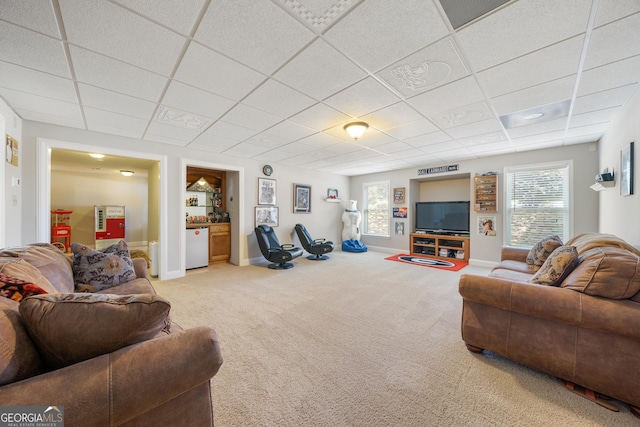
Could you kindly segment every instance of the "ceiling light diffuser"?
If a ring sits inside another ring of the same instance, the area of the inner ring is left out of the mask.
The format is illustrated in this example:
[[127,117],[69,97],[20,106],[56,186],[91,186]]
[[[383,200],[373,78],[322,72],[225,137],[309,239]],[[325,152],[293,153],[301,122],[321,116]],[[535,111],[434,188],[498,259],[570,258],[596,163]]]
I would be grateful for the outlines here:
[[120,173],[124,176],[128,177],[133,175],[134,173],[134,171],[126,170],[120,170]]
[[368,129],[368,124],[364,122],[354,122],[348,124],[344,126],[345,131],[353,138],[357,141],[364,133]]
[[104,158],[104,154],[94,153],[89,153],[90,156],[97,159],[101,159]]

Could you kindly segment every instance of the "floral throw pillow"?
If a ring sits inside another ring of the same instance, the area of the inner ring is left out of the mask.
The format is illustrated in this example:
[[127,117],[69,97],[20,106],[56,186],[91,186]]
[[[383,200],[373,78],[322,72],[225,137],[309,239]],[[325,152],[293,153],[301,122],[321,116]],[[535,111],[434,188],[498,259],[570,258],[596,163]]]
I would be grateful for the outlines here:
[[47,292],[39,286],[24,280],[16,278],[4,273],[0,273],[0,296],[8,298],[18,302],[22,301],[25,298],[32,295],[47,294]]
[[72,243],[72,250],[74,255],[73,262],[73,267],[74,279],[76,290],[84,292],[95,292],[128,282],[136,278],[134,268],[126,242],[122,239],[120,242],[102,250],[95,250],[79,243]]
[[552,252],[541,267],[529,281],[531,283],[553,286],[559,286],[568,275],[577,265],[579,260],[577,250],[574,246],[561,246]]
[[533,247],[529,252],[526,258],[526,262],[531,270],[536,271],[541,267],[553,251],[563,245],[562,240],[556,235],[546,237],[537,243]]

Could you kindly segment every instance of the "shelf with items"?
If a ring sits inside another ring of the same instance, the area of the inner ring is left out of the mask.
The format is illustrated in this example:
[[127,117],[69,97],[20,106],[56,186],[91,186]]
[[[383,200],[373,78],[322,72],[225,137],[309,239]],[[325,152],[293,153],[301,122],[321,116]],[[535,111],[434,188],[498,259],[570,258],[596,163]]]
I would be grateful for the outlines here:
[[450,259],[452,258],[468,262],[470,253],[469,243],[471,238],[464,236],[458,236],[416,233],[410,233],[410,251],[412,255],[423,255],[432,256],[436,258]]
[[498,212],[498,174],[486,174],[474,177],[474,211],[479,212]]

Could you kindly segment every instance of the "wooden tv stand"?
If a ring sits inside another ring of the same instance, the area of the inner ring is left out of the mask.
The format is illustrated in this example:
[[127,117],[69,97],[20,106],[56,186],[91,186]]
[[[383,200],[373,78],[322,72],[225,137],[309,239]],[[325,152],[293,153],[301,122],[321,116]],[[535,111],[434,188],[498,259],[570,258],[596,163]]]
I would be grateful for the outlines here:
[[[470,253],[470,248],[469,244],[470,240],[470,236],[461,236],[436,234],[410,233],[410,253],[413,255],[420,255],[431,256],[435,258],[446,259],[456,259],[462,261],[468,262]],[[447,255],[445,256],[440,253],[446,251]]]

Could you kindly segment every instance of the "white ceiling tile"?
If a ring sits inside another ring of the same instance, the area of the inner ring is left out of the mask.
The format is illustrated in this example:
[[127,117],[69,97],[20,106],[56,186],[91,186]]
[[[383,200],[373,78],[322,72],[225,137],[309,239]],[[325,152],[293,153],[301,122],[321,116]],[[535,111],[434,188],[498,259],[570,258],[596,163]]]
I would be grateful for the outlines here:
[[266,162],[278,162],[295,156],[295,154],[278,149],[274,149],[269,151],[261,153],[253,157],[253,159],[260,160]]
[[151,102],[135,98],[115,92],[81,83],[78,83],[78,88],[80,95],[82,105],[95,108],[144,119],[150,119],[157,104]]
[[315,130],[288,120],[285,120],[271,127],[264,132],[263,135],[268,138],[274,138],[288,143],[308,136],[317,132]]
[[363,136],[356,141],[355,144],[365,148],[370,148],[389,143],[397,140],[393,137],[372,127],[369,127]]
[[266,74],[270,74],[288,60],[303,47],[313,39],[314,34],[286,12],[271,2],[267,1],[235,0],[231,2],[212,2],[209,7],[194,37],[198,41],[230,57]]
[[369,0],[362,3],[324,34],[327,40],[368,70],[374,72],[432,43],[448,34],[447,27],[434,4],[430,1],[416,0],[404,0],[400,2],[391,2],[387,0]]
[[413,97],[406,101],[425,116],[432,116],[433,114],[457,108],[462,105],[467,105],[484,100],[484,96],[482,91],[473,77],[468,77],[460,80]]
[[451,141],[453,139],[443,131],[431,132],[433,133],[426,134],[411,138],[406,139],[405,142],[411,145],[411,146],[419,148],[435,144]]
[[538,0],[534,1],[519,1],[488,15],[474,24],[463,29],[458,32],[458,39],[474,71],[480,71],[534,51],[557,42],[568,39],[586,30],[592,1],[588,0],[562,1],[550,0]]
[[332,108],[320,103],[318,103],[289,118],[293,122],[301,124],[317,131],[322,131],[342,123],[346,123],[352,119],[350,117]]
[[494,143],[499,141],[503,141],[507,140],[506,134],[502,131],[497,131],[491,132],[485,134],[475,135],[469,137],[457,138],[457,141],[464,146],[468,147],[486,144]]
[[516,152],[523,152],[542,149],[548,148],[559,147],[562,143],[561,139],[546,141],[548,140],[541,140],[540,138],[532,137],[525,137],[512,141],[514,144],[514,148]]
[[375,150],[386,154],[395,153],[393,152],[416,149],[414,147],[406,143],[399,141],[395,141],[386,144],[375,146]]
[[154,72],[167,76],[171,73],[177,61],[185,43],[186,39],[179,35],[109,2],[90,2],[83,0],[59,0],[61,12],[65,23],[65,30],[69,42]]
[[264,112],[242,104],[238,104],[233,109],[223,116],[223,121],[240,126],[246,127],[254,130],[260,132],[270,127],[283,120],[283,118]]
[[296,0],[277,0],[284,6],[289,8],[294,14],[298,16],[303,23],[314,32],[320,33],[342,15],[351,6],[357,1],[353,0],[316,0],[303,2]]
[[155,121],[150,123],[145,136],[152,135],[175,139],[180,141],[189,142],[198,136],[199,131],[169,124],[168,124]]
[[461,138],[465,138],[476,135],[502,131],[503,128],[499,119],[495,118],[489,119],[453,128],[448,129],[445,131],[455,139]]
[[30,111],[35,113],[50,114],[58,117],[65,118],[82,122],[82,116],[81,111],[77,103],[72,103],[31,94],[27,94],[9,89],[0,88],[0,96],[14,108],[24,111]]
[[281,151],[291,153],[298,155],[308,153],[316,150],[318,148],[311,145],[296,143],[288,143],[277,148]]
[[447,129],[489,119],[494,117],[488,106],[484,101],[476,104],[462,106],[458,108],[437,114],[430,117],[430,119],[442,129]]
[[545,105],[571,98],[576,76],[571,76],[556,80],[515,92],[501,96],[492,99],[498,115],[503,115],[531,108]]
[[478,74],[479,80],[487,92],[488,96],[494,97],[523,89],[573,74],[577,73],[584,36],[581,35],[562,42],[488,69]]
[[456,45],[452,38],[447,38],[417,52],[393,64],[375,74],[406,97],[411,97],[415,95],[460,79],[468,75],[469,71],[462,61]]
[[590,69],[611,62],[623,59],[640,54],[640,31],[637,30],[640,26],[640,13],[631,16],[596,29],[592,32],[584,67]]
[[581,76],[578,93],[579,96],[637,83],[639,79],[638,78],[640,66],[640,55],[628,59],[609,64],[583,72]]
[[15,109],[15,112],[24,120],[28,120],[37,122],[48,123],[57,125],[62,126],[83,129],[85,129],[85,125],[83,120],[77,120],[69,118],[63,117],[58,116],[52,113],[44,113],[25,110]]
[[620,106],[624,104],[634,92],[637,88],[637,83],[632,85],[626,86],[582,96],[577,97],[574,104],[573,111],[574,114],[580,114],[591,111]]
[[183,147],[187,146],[189,144],[184,139],[180,139],[168,137],[164,135],[157,135],[146,133],[142,140],[156,142]]
[[196,43],[191,42],[182,61],[175,74],[175,79],[202,89],[237,101],[241,99],[253,90],[264,80],[265,76],[239,63]]
[[243,142],[235,145],[231,147],[224,151],[224,154],[227,155],[245,158],[250,158],[256,155],[271,149],[268,147],[263,147],[253,144]]
[[266,148],[271,149],[275,149],[291,142],[274,136],[269,135],[263,132],[253,136],[250,138],[245,140],[244,142]]
[[236,141],[240,142],[252,137],[252,136],[256,135],[256,131],[222,121],[218,121],[209,127],[205,132],[209,136],[214,137],[219,137]]
[[317,133],[301,139],[298,142],[298,143],[310,146],[316,148],[324,148],[338,143],[345,144],[345,141],[342,141],[339,139],[324,133]]
[[269,79],[243,100],[242,103],[258,109],[272,113],[282,117],[288,117],[316,103],[315,100],[272,79]]
[[9,88],[22,92],[30,94],[34,94],[69,102],[77,102],[77,98],[72,80],[70,80],[4,62],[0,61],[0,87]]
[[181,0],[165,0],[161,1],[153,0],[111,0],[139,13],[146,16],[155,21],[172,29],[181,34],[188,36],[191,32],[201,10],[206,0],[192,0],[188,2]]
[[193,113],[213,120],[217,119],[230,109],[235,103],[228,99],[187,85],[176,81],[172,81],[169,86],[161,102],[162,105],[176,108],[183,111]]
[[366,115],[360,118],[371,126],[383,131],[394,128],[398,126],[407,124],[423,118],[423,117],[404,102],[400,102],[384,108],[375,112]]
[[192,141],[188,146],[190,148],[197,148],[205,150],[211,152],[221,153],[226,150],[238,144],[238,141],[210,134],[206,131],[205,131]]
[[444,142],[436,142],[420,148],[423,152],[430,154],[436,154],[447,151],[452,150],[461,150],[466,147],[459,142],[452,140]]
[[621,109],[621,107],[612,107],[607,109],[588,112],[580,114],[574,114],[571,118],[570,125],[573,129],[573,127],[579,127],[586,126],[591,124],[606,123],[612,122],[616,115]]
[[[58,40],[19,27],[2,21],[0,21],[0,60],[53,74],[67,78],[71,77],[62,42]],[[24,44],[28,45],[30,49],[24,49]]]
[[600,134],[604,134],[608,126],[608,123],[595,123],[597,124],[592,124],[584,126],[570,127],[567,131],[565,137],[568,138],[573,138],[579,136],[585,135]]
[[468,146],[469,151],[477,155],[481,155],[484,152],[494,152],[497,150],[507,150],[508,152],[513,151],[513,147],[510,141],[506,140],[501,140],[503,141],[499,141],[491,143],[478,145],[472,145]]
[[157,102],[166,82],[166,78],[160,76],[133,66],[74,46],[69,46],[76,76],[78,81],[147,100]]
[[117,130],[119,135],[123,135],[138,138],[142,137],[148,121],[102,110],[89,107],[85,107],[84,110],[88,129],[100,132],[105,132],[108,128],[109,132]]
[[24,27],[56,38],[60,38],[56,20],[51,2],[39,0],[2,0],[2,19],[12,22]]
[[418,120],[402,125],[389,129],[384,132],[396,138],[401,139],[406,139],[414,137],[421,135],[428,134],[436,131],[439,129],[432,122],[426,119],[418,119]]
[[374,111],[398,102],[399,98],[383,85],[370,76],[324,100],[323,102],[328,105],[353,117],[357,117]]
[[351,85],[366,76],[365,72],[351,62],[323,40],[318,39],[300,53],[276,73],[274,78],[300,91],[304,91],[317,100],[322,100]]
[[604,133],[598,133],[596,134],[586,135],[582,135],[566,138],[562,141],[564,145],[572,145],[586,143],[597,143]]
[[595,26],[598,27],[602,25],[634,13],[640,12],[640,3],[636,0],[599,0],[598,8],[595,22]]

